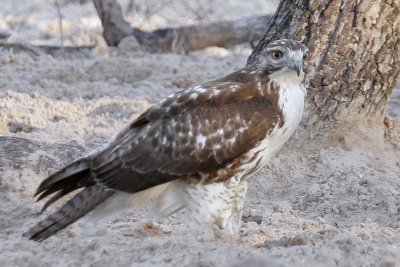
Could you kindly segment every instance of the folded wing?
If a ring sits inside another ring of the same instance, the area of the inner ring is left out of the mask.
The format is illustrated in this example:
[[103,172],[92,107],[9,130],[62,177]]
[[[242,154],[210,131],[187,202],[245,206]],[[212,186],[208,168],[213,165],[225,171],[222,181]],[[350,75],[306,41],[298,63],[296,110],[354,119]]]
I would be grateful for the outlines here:
[[195,86],[185,91],[180,92],[166,99],[143,114],[121,133],[111,145],[96,156],[91,163],[90,169],[96,183],[116,190],[134,193],[178,178],[195,177],[200,173],[212,172],[224,167],[236,158],[249,150],[268,135],[281,119],[276,99],[261,95],[255,86],[251,86],[247,83],[233,82],[211,82],[201,85]]

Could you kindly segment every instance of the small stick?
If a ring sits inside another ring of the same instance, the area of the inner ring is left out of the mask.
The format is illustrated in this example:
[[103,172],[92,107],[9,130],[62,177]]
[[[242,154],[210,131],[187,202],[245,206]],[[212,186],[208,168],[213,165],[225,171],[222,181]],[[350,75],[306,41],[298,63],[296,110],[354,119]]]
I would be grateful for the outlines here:
[[59,26],[61,37],[61,48],[65,47],[64,46],[64,42],[63,25],[63,20],[60,6],[58,0],[55,0],[55,5],[56,5],[59,18]]
[[35,46],[28,43],[16,43],[0,42],[0,47],[10,48],[11,49],[15,48],[21,50],[25,50],[30,52],[36,56],[39,56],[43,54],[43,52],[39,49],[41,48],[35,47]]
[[94,45],[70,46],[68,46],[60,47],[62,46],[43,45],[34,45],[27,43],[8,42],[0,41],[0,47],[8,48],[11,49],[16,48],[14,49],[24,50],[28,51],[37,56],[43,55],[45,53],[51,54],[59,50],[61,50],[67,52],[71,52],[78,51],[84,49],[92,49],[96,46]]

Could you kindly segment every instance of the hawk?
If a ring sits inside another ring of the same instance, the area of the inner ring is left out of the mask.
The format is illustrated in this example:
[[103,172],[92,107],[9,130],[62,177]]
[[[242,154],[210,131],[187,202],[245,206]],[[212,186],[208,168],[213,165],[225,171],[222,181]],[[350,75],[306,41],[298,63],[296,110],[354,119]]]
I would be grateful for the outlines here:
[[43,211],[51,204],[73,191],[81,190],[58,210],[29,229],[24,235],[35,241],[44,240],[87,214],[101,210],[114,211],[124,207],[136,206],[152,201],[158,215],[167,216],[185,207],[190,218],[202,225],[216,225],[221,229],[234,233],[238,232],[248,179],[265,165],[272,156],[277,153],[294,132],[302,117],[306,91],[304,84],[303,57],[307,49],[302,43],[292,40],[284,39],[271,42],[262,50],[256,62],[220,79],[195,85],[171,95],[148,109],[113,137],[109,142],[93,151],[86,156],[78,159],[42,181],[35,194],[39,200],[51,195],[43,207]]

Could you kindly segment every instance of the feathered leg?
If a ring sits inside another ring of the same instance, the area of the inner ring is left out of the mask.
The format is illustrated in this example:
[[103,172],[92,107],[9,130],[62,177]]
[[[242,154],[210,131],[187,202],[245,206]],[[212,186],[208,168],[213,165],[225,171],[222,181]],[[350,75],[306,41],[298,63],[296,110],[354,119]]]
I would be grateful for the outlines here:
[[244,197],[246,193],[247,185],[247,181],[241,181],[241,176],[237,175],[224,182],[204,185],[188,185],[186,189],[188,216],[199,225],[205,224],[218,226],[220,230],[226,230],[233,234],[237,233],[240,227],[241,216],[243,205]]

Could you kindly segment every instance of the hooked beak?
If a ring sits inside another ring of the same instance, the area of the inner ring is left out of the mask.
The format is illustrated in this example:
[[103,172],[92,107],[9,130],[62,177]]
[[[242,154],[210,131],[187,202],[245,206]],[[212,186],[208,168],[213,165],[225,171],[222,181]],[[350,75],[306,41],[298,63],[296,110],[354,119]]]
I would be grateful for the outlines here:
[[290,66],[292,69],[296,71],[298,76],[299,76],[302,69],[302,61],[303,60],[295,58],[297,59],[293,59]]

